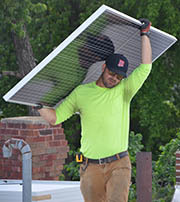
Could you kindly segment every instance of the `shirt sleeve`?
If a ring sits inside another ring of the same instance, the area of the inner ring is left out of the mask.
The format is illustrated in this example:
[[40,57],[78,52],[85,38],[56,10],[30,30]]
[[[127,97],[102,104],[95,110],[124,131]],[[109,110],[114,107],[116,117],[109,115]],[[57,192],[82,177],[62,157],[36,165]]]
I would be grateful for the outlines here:
[[76,89],[74,89],[65,99],[56,109],[55,112],[56,110],[56,118],[57,116],[56,124],[62,123],[63,122],[69,118],[76,112],[79,110],[77,110],[76,93]]
[[124,91],[125,95],[128,100],[131,100],[133,97],[142,86],[145,81],[150,73],[151,72],[152,64],[141,64],[140,66],[136,68],[128,78],[124,80]]

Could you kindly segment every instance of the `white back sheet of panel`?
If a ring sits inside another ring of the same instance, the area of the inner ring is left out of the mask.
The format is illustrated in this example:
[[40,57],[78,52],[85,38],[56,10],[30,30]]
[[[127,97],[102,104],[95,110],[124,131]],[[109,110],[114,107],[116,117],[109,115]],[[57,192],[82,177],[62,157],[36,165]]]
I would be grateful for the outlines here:
[[[103,5],[80,26],[52,52],[29,73],[15,86],[3,97],[7,101],[22,104],[34,106],[38,103],[42,103],[46,106],[52,107],[67,96],[76,86],[82,83],[88,83],[97,80],[101,73],[101,66],[109,55],[113,53],[120,53],[127,57],[129,62],[128,75],[141,63],[141,43],[140,30],[139,30],[141,23],[137,20],[111,8]],[[159,57],[171,46],[178,40],[176,38],[151,26],[150,33],[151,31],[150,37],[152,49],[152,58],[153,62]]]

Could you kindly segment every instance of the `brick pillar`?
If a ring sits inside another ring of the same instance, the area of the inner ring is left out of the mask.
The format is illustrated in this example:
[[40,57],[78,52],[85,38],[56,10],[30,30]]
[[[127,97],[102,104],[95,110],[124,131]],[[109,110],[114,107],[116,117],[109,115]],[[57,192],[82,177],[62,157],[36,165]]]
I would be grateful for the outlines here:
[[176,155],[176,185],[180,185],[180,150],[177,150]]
[[17,117],[11,118],[2,119],[0,123],[0,179],[22,179],[22,157],[19,150],[13,150],[13,155],[9,159],[3,158],[2,151],[2,147],[5,141],[11,138],[17,138],[25,140],[30,146],[32,151],[32,180],[58,180],[62,170],[64,162],[67,157],[68,148],[63,129],[61,126],[61,124],[56,126],[51,126],[40,117]]

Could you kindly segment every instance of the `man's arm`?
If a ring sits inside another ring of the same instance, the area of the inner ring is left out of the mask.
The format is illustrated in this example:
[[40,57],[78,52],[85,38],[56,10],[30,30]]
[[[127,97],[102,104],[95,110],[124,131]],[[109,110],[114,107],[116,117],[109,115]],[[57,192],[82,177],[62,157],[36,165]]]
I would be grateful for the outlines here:
[[149,31],[151,26],[151,22],[147,19],[142,19],[144,18],[140,19],[141,23],[142,23],[141,30],[141,34],[142,50],[142,64],[151,64],[152,62],[152,52],[151,45],[149,37]]
[[141,41],[142,39],[142,64],[151,64],[152,62],[152,53],[150,41],[149,37],[145,35],[143,35]]
[[38,104],[38,106],[34,108],[37,109],[40,114],[42,117],[44,119],[49,123],[52,125],[56,125],[63,122],[69,118],[76,112],[78,111],[77,107],[76,96],[76,89],[78,89],[78,87],[72,91],[63,101],[56,109],[50,108],[43,108],[43,106],[42,104]]
[[52,108],[42,108],[38,110],[38,111],[44,120],[45,120],[52,125],[55,125],[57,119],[55,110]]
[[142,54],[141,65],[133,71],[133,73],[126,79],[124,79],[124,89],[127,101],[128,100],[132,99],[132,98],[140,88],[141,87],[148,76],[151,70],[152,58],[152,53],[150,41],[149,36],[149,31],[151,24],[151,23],[149,20],[145,19],[140,19],[140,20],[142,23],[142,25],[140,29],[140,34],[142,46],[141,49]]

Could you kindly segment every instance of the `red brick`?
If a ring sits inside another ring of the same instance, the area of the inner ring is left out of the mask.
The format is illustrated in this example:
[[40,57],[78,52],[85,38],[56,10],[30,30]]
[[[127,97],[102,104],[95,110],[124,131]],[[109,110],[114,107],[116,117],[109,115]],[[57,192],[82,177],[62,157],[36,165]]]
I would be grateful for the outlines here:
[[49,172],[49,173],[54,171],[54,166],[46,166],[45,168],[45,172]]
[[48,154],[42,154],[38,156],[40,161],[48,160]]
[[44,148],[37,148],[34,150],[32,150],[32,155],[34,156],[38,156],[42,154],[46,153],[46,149]]
[[21,126],[22,129],[30,129],[30,130],[34,129],[38,129],[47,128],[47,125],[41,124],[28,124],[22,123]]
[[45,166],[49,166],[52,167],[53,165],[53,161],[51,160],[47,160],[49,161],[45,161]]
[[0,134],[9,135],[7,134],[12,135],[18,135],[18,130],[14,129],[0,129]]
[[55,128],[61,128],[62,126],[62,124],[55,125],[51,125],[50,123],[50,127]]
[[57,158],[57,154],[44,154],[40,155],[40,160],[42,161],[47,160],[45,161],[50,160],[56,160]]
[[57,129],[52,129],[53,133],[53,134],[57,135],[60,134],[64,134],[64,132],[63,128],[55,128]]
[[180,176],[180,172],[176,172],[176,176]]
[[37,155],[37,156],[32,155],[32,160],[33,164],[35,162],[40,162],[41,159],[40,158],[41,155]]
[[180,153],[176,153],[176,158],[180,158]]
[[26,124],[26,128],[29,129],[42,129],[48,127],[46,125],[42,124]]
[[66,159],[67,157],[67,152],[65,153],[57,153],[57,159]]
[[40,171],[41,173],[45,173],[45,168],[47,167],[40,167]]
[[11,128],[20,129],[21,128],[21,124],[17,123],[18,124],[12,123],[7,123],[7,128]]
[[176,165],[176,170],[179,170],[180,172],[180,165]]
[[6,123],[4,123],[0,122],[0,128],[6,128]]
[[48,142],[53,140],[52,135],[50,136],[45,136],[45,141]]
[[176,164],[180,164],[180,160],[177,160],[176,158]]
[[52,154],[48,155],[48,160],[56,160],[57,158],[57,154]]
[[48,135],[52,135],[52,130],[51,129],[48,129],[44,130],[39,130],[40,135],[43,136]]
[[[67,156],[67,152],[69,148],[65,139],[64,131],[61,127],[61,124],[57,126],[52,126],[44,124],[36,124],[10,123],[4,124],[0,123],[0,155],[2,152],[2,147],[5,141],[13,137],[23,139],[30,145],[33,154],[32,158],[33,164],[32,163],[33,169],[33,179],[45,179],[43,180],[52,179],[59,179],[59,176],[63,167],[64,161]],[[1,157],[0,162],[0,177],[10,179],[22,179],[22,156],[19,150],[13,149],[13,154],[10,159],[5,159]],[[47,177],[45,177],[45,171]]]
[[12,166],[16,166],[21,167],[22,165],[22,161],[12,160],[11,161]]
[[53,162],[55,167],[61,165],[63,165],[65,163],[65,159],[56,159],[58,160],[54,160],[54,162]]
[[63,169],[63,165],[57,165],[55,168],[56,171],[59,171]]
[[61,140],[61,145],[66,146],[67,146],[67,143],[69,143],[65,140]]
[[33,167],[32,170],[33,175],[35,173],[39,173],[41,168],[39,167],[35,167],[37,168]]
[[64,140],[65,139],[65,135],[61,134],[57,135],[54,135],[54,140]]
[[12,166],[11,168],[12,172],[20,172],[20,167]]
[[39,132],[36,130],[25,130],[21,129],[20,131],[19,129],[19,134],[23,136],[39,136]]
[[50,176],[50,172],[45,172],[45,176],[47,180]]
[[49,146],[53,147],[56,146],[61,146],[62,145],[61,141],[51,141],[53,142],[49,142]]
[[33,139],[32,137],[32,142],[45,142],[45,137],[34,137]]
[[33,162],[33,166],[34,168],[43,167],[46,165],[46,161],[41,161],[39,162]]
[[69,147],[67,146],[63,146],[56,148],[56,149],[58,153],[65,153],[69,151]]
[[45,173],[35,173],[32,175],[32,179],[35,180],[40,180],[45,179]]

